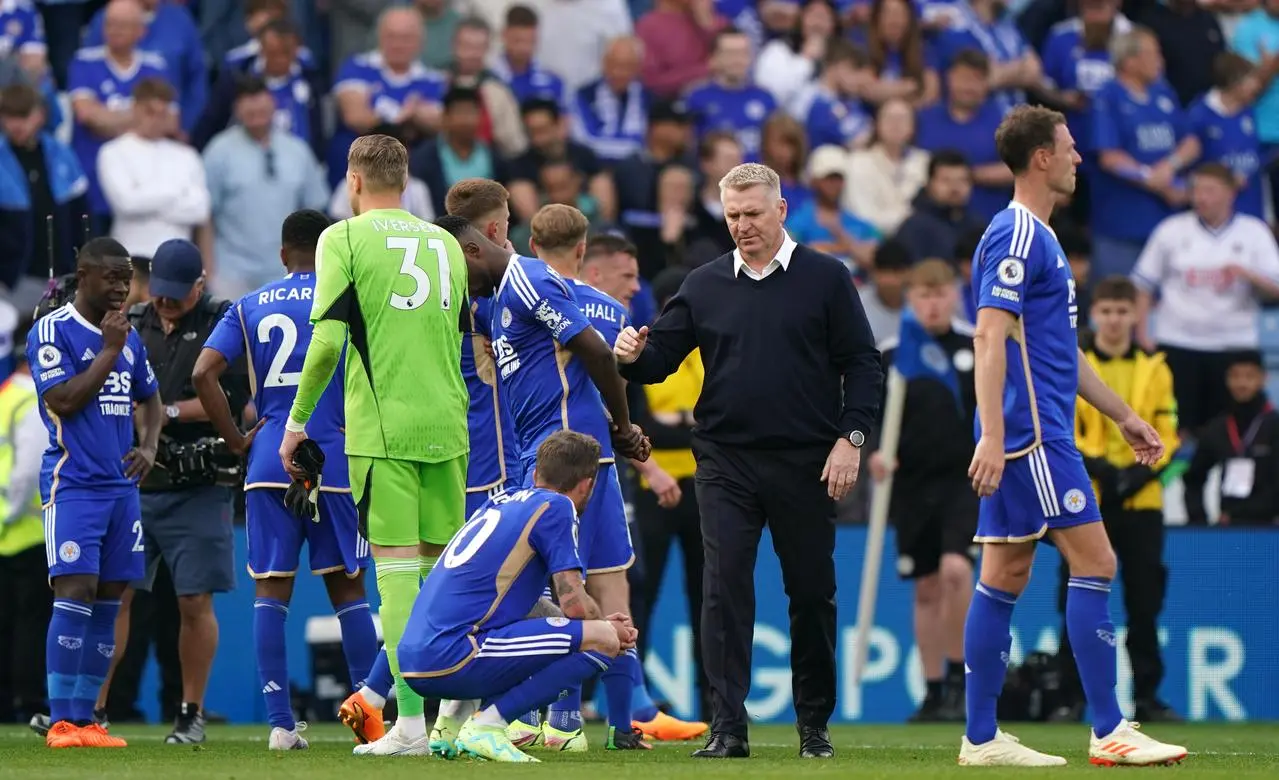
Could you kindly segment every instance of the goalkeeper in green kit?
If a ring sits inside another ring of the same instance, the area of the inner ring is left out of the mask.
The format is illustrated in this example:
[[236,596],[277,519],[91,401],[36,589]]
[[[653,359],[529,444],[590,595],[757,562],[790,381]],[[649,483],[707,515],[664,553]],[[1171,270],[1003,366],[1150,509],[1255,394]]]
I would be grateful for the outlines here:
[[[346,443],[352,490],[375,562],[384,641],[395,683],[399,717],[394,727],[379,739],[356,749],[364,754],[411,755],[429,753],[422,700],[400,678],[396,651],[421,583],[464,519],[468,448],[468,394],[460,370],[461,349],[460,314],[465,304],[467,270],[462,250],[452,235],[401,209],[401,196],[408,179],[408,152],[400,142],[383,134],[357,138],[349,150],[347,179],[354,216],[324,230],[316,250],[316,287],[311,319],[315,326],[280,452],[286,471],[301,476],[292,459],[316,403],[332,376],[346,343],[345,389]],[[376,738],[381,728],[381,710],[368,712],[367,735]]]

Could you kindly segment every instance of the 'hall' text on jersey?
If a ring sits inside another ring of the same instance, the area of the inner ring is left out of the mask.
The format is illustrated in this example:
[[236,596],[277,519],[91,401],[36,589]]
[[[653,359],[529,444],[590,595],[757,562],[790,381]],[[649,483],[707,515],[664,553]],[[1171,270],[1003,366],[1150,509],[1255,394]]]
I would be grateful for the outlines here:
[[513,417],[523,459],[533,458],[540,443],[555,431],[567,429],[593,436],[601,444],[601,461],[611,461],[613,457],[609,424],[601,397],[584,366],[563,346],[591,326],[570,283],[542,261],[515,255],[511,259],[494,300],[491,326],[497,372]]
[[[286,489],[292,481],[283,469],[278,452],[297,389],[313,328],[310,319],[315,283],[315,274],[290,274],[242,297],[227,310],[204,346],[217,351],[232,365],[242,354],[246,356],[258,417],[266,420],[254,440],[247,459],[245,489],[269,487]],[[321,490],[349,490],[348,468],[344,451],[342,371],[340,367],[319,399],[308,424],[307,433],[326,454]]]
[[468,453],[467,416],[468,392],[460,371],[462,335],[460,325],[466,295],[467,269],[460,245],[449,233],[400,209],[377,209],[334,224],[322,232],[316,254],[317,278],[312,323],[327,319],[345,322],[349,329],[345,382],[346,451],[350,455],[434,463],[449,461]]
[[[1006,454],[1017,458],[1039,443],[1061,439],[1074,440],[1074,415],[1078,384],[1078,308],[1074,277],[1054,232],[1021,205],[1014,202],[994,217],[975,253],[973,274],[977,308],[999,308],[1018,317],[1014,335],[1006,340],[1006,372],[1003,405]],[[979,417],[975,423],[976,437],[982,436]]]
[[[100,496],[136,489],[136,484],[125,476],[123,459],[134,442],[133,403],[147,400],[159,389],[142,341],[135,330],[129,329],[124,346],[96,397],[73,415],[61,418],[41,402],[39,412],[50,434],[50,444],[44,454],[41,475],[41,494],[44,504],[52,503],[59,494],[89,490]],[[51,389],[87,370],[104,346],[101,329],[84,319],[71,303],[39,319],[28,335],[27,356],[40,398]]]
[[400,654],[427,655],[421,651],[428,648],[432,660],[428,668],[442,672],[460,667],[478,651],[473,635],[488,628],[504,626],[525,618],[540,598],[551,575],[564,571],[585,572],[577,551],[578,519],[572,501],[563,495],[540,487],[495,495],[471,517],[450,541],[417,597],[400,646]]

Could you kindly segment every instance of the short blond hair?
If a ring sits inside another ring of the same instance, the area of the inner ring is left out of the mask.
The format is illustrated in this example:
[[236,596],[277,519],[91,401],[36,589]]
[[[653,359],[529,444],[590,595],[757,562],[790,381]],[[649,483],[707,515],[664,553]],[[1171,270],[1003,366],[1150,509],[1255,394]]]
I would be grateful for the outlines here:
[[912,287],[929,288],[948,287],[954,285],[957,278],[953,266],[945,260],[934,258],[923,260],[910,269],[907,284]]
[[530,223],[532,239],[539,249],[551,251],[573,248],[585,240],[589,227],[589,222],[583,213],[575,207],[559,204],[551,204],[543,207],[534,215]]
[[348,154],[348,169],[361,175],[367,188],[374,192],[403,192],[408,183],[408,153],[406,147],[399,140],[387,135],[373,134],[357,138],[351,145]]
[[721,195],[727,191],[743,191],[758,186],[765,186],[775,198],[781,198],[780,178],[778,173],[766,165],[758,163],[745,163],[732,168],[721,180],[719,184]]
[[458,216],[474,223],[498,210],[508,207],[509,193],[503,185],[494,180],[482,178],[467,178],[457,182],[448,190],[445,200],[445,208],[448,215]]

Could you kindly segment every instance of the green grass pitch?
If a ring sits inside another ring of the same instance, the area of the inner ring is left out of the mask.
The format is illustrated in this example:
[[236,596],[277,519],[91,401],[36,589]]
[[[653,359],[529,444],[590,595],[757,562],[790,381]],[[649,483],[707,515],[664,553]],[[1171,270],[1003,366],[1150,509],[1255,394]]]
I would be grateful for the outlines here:
[[[602,750],[602,729],[591,730],[592,750],[585,755],[556,755],[534,752],[545,761],[538,765],[513,766],[423,758],[359,758],[352,756],[348,731],[327,723],[307,730],[311,750],[284,753],[266,751],[266,727],[210,727],[208,743],[201,746],[169,746],[161,743],[167,728],[119,725],[111,731],[131,741],[124,750],[48,750],[37,736],[21,727],[0,728],[0,777],[75,780],[166,778],[174,780],[316,780],[362,778],[389,780],[432,777],[465,778],[521,777],[569,780],[685,780],[715,778],[792,780],[804,777],[912,779],[978,775],[983,778],[1018,778],[1034,772],[1061,775],[1138,770],[1102,769],[1088,765],[1086,726],[1012,725],[1009,730],[1037,749],[1065,755],[1071,764],[1061,769],[961,769],[955,763],[961,726],[844,726],[831,730],[838,756],[829,762],[803,761],[797,757],[795,731],[783,726],[758,726],[751,729],[753,758],[743,761],[696,761],[688,758],[692,743],[664,743],[644,753],[610,753]],[[1154,727],[1153,733],[1161,739],[1185,744],[1192,753],[1181,766],[1144,770],[1193,778],[1279,778],[1279,724],[1198,725]]]

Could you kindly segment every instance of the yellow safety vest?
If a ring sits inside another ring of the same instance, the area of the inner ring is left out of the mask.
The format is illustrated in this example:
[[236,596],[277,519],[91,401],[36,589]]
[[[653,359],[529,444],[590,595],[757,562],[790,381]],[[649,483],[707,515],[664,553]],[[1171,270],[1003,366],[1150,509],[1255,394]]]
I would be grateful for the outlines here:
[[[14,440],[18,427],[26,414],[34,412],[38,397],[34,387],[28,383],[15,381],[11,378],[0,385],[0,521],[9,517],[10,511],[8,491],[15,458]],[[11,524],[0,526],[0,556],[9,557],[45,542],[39,492],[32,498],[22,517]]]
[[[705,372],[699,350],[695,349],[685,359],[677,370],[663,382],[645,387],[650,412],[657,414],[665,412],[691,413],[701,393]],[[653,449],[652,460],[675,479],[691,478],[697,469],[691,449],[665,450]],[[647,487],[646,481],[641,482]]]

